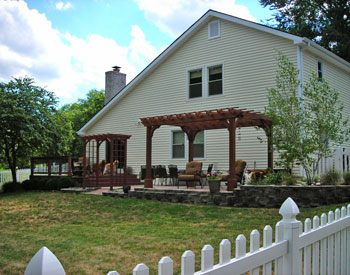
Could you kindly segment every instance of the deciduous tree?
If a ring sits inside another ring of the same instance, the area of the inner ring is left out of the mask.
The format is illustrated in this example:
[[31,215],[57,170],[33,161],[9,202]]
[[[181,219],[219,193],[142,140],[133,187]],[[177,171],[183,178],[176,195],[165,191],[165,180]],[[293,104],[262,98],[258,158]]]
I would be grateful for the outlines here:
[[279,29],[299,36],[306,37],[318,43],[322,46],[350,62],[350,0],[327,0],[329,1],[319,0],[259,0],[264,7],[268,7],[276,12],[274,16],[275,23],[269,25]]

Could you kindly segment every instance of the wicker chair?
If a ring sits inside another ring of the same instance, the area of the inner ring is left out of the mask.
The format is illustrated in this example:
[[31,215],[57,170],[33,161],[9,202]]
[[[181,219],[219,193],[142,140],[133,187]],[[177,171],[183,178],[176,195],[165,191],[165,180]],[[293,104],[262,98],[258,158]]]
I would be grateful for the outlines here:
[[[246,167],[246,162],[242,160],[236,160],[235,165],[235,173],[234,178],[238,180],[236,181],[239,182],[242,184],[243,184],[243,179],[244,171]],[[229,175],[227,174],[222,174],[221,177],[223,181],[227,181],[229,177]]]
[[185,181],[186,183],[187,189],[188,187],[188,183],[191,182],[199,182],[201,185],[202,186],[201,182],[201,178],[202,162],[195,161],[191,161],[186,164],[186,170],[185,174],[179,174],[178,179],[178,181]]

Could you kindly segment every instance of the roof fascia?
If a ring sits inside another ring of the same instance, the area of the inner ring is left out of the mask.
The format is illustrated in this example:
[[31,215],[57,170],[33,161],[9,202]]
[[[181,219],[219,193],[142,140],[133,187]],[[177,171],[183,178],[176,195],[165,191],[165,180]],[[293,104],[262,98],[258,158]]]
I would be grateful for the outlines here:
[[311,40],[307,38],[303,38],[304,44],[305,47],[306,45],[306,49],[312,53],[333,64],[341,68],[347,72],[350,73],[350,63],[328,50],[319,45]]
[[178,46],[188,39],[193,35],[195,30],[207,21],[209,17],[211,17],[211,12],[210,10],[206,13],[199,19],[190,27],[179,37],[164,51],[157,57],[126,86],[114,97],[91,119],[76,133],[79,135],[85,135],[87,129],[91,126],[105,113],[113,106],[115,102],[116,102],[125,95],[127,91],[131,89],[140,81],[144,78],[154,69],[167,57],[175,51]]

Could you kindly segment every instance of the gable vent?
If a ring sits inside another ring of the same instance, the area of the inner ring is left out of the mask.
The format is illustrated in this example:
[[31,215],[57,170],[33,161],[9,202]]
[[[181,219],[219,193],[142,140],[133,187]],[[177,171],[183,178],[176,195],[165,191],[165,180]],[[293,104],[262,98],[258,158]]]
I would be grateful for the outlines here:
[[213,21],[208,24],[208,38],[210,39],[220,37],[220,21],[218,20],[214,21]]

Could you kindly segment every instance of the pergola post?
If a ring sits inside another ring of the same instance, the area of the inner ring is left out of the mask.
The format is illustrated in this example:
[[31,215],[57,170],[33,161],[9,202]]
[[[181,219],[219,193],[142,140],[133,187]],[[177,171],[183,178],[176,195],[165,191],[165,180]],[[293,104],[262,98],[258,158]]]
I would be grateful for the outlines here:
[[152,140],[153,134],[156,129],[160,127],[161,126],[147,126],[146,137],[146,177],[144,181],[144,187],[147,188],[153,188],[152,166]]
[[[197,130],[186,129],[185,127],[182,127],[182,129],[186,134],[188,138],[189,144],[189,151],[188,160],[189,162],[193,161],[194,157],[194,141],[195,137],[198,132]],[[195,187],[195,182],[189,181],[187,184],[188,187]]]
[[97,142],[96,155],[96,163],[97,161],[96,170],[96,187],[100,186],[99,185],[99,148],[101,143],[99,142],[101,141],[95,141]]
[[[127,159],[128,158],[124,157],[124,169],[123,182],[123,186],[126,185],[127,171]],[[127,140],[125,140],[127,139],[123,140],[124,146],[124,151],[127,152]]]
[[268,142],[267,141],[268,147],[268,168],[269,170],[273,170],[273,128],[274,127],[270,126],[267,132],[267,136]]
[[114,144],[114,139],[108,139],[105,141],[108,141],[110,145],[110,189],[112,192],[113,188],[113,175],[114,171],[113,162],[114,162],[113,160]]
[[87,188],[86,187],[86,170],[87,166],[86,161],[87,161],[86,154],[86,146],[88,142],[84,138],[83,145],[83,176],[82,174],[83,178],[83,183],[82,181],[83,189]]
[[228,187],[228,191],[233,191],[236,187],[237,189],[237,180],[235,176],[235,171],[236,151],[236,122],[237,118],[233,119],[228,120],[229,141],[229,168]]

